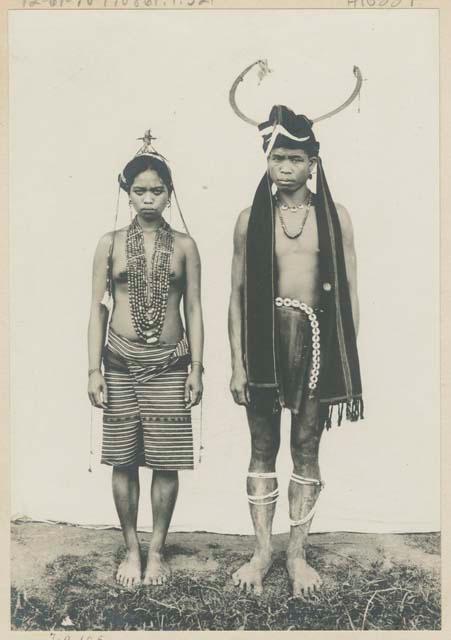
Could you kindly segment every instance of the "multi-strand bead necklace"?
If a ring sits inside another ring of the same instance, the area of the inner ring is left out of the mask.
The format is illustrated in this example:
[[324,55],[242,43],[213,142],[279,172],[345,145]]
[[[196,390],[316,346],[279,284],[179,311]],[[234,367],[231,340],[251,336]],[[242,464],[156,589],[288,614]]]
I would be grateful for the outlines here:
[[132,321],[137,335],[144,339],[149,343],[157,342],[162,330],[166,311],[169,290],[171,257],[174,249],[174,235],[173,231],[167,222],[163,220],[161,225],[156,232],[154,247],[150,270],[148,272],[145,250],[143,230],[136,216],[128,228],[126,242],[126,251],[128,275],[128,290]]

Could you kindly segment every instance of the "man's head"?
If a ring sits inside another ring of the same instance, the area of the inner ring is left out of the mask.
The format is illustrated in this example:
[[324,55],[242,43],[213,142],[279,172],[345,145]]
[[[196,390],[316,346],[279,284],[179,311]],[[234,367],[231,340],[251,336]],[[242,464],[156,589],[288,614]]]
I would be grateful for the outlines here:
[[306,150],[299,147],[279,146],[272,148],[268,157],[268,173],[271,180],[277,187],[281,191],[295,191],[304,185],[311,176],[316,160],[314,156],[310,156]]
[[283,105],[276,105],[271,110],[268,120],[258,126],[263,139],[263,147],[268,160],[268,172],[273,182],[281,189],[296,190],[306,182],[314,167],[319,150],[319,144],[314,135],[311,121],[303,115],[298,115]]

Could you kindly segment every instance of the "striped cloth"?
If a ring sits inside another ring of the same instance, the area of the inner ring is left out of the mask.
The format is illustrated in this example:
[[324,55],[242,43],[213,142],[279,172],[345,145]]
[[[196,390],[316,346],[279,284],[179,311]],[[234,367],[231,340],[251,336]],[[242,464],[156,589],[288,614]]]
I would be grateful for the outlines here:
[[108,342],[104,353],[105,377],[108,393],[108,405],[103,414],[103,437],[101,462],[108,465],[121,466],[137,464],[159,470],[185,470],[194,468],[191,411],[186,409],[184,397],[189,357],[189,347],[185,336],[177,345],[159,344],[150,345],[141,341],[133,341],[117,334],[110,327]]

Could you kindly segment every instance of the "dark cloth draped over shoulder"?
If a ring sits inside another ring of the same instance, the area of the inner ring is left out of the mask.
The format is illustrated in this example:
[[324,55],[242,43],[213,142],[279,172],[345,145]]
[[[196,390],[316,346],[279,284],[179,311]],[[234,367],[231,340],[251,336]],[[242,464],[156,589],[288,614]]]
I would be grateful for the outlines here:
[[[321,313],[321,369],[319,391],[322,421],[328,429],[331,425],[334,406],[338,408],[337,415],[340,425],[344,410],[346,418],[353,421],[363,417],[363,406],[360,370],[349,288],[346,273],[341,227],[335,205],[332,199],[320,157],[317,158],[317,191],[313,200],[315,207],[319,241],[319,285],[321,289],[320,305]],[[277,278],[275,255],[274,209],[270,178],[266,172],[258,185],[253,201],[247,230],[245,270],[245,357],[251,401],[255,406],[266,409],[276,406],[278,401],[277,357],[275,339],[275,324],[274,302]]]

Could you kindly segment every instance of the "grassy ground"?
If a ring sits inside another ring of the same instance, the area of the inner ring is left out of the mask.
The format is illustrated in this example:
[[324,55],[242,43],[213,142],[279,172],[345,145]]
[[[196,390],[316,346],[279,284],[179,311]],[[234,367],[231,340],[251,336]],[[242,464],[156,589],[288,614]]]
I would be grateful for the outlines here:
[[[312,534],[308,555],[311,562],[324,578],[324,590],[311,603],[292,598],[284,565],[287,535],[275,536],[275,562],[265,582],[265,595],[258,597],[236,591],[229,576],[251,553],[252,541],[249,536],[229,536],[202,533],[188,534],[170,534],[167,554],[174,573],[167,585],[157,587],[140,587],[130,592],[114,583],[114,570],[124,553],[120,532],[84,530],[76,527],[29,524],[13,525],[13,563],[11,611],[13,629],[40,630],[61,629],[63,621],[74,626],[64,627],[79,630],[266,630],[392,629],[415,630],[440,628],[439,534],[381,535],[351,534]],[[144,558],[148,536],[141,534]]]

